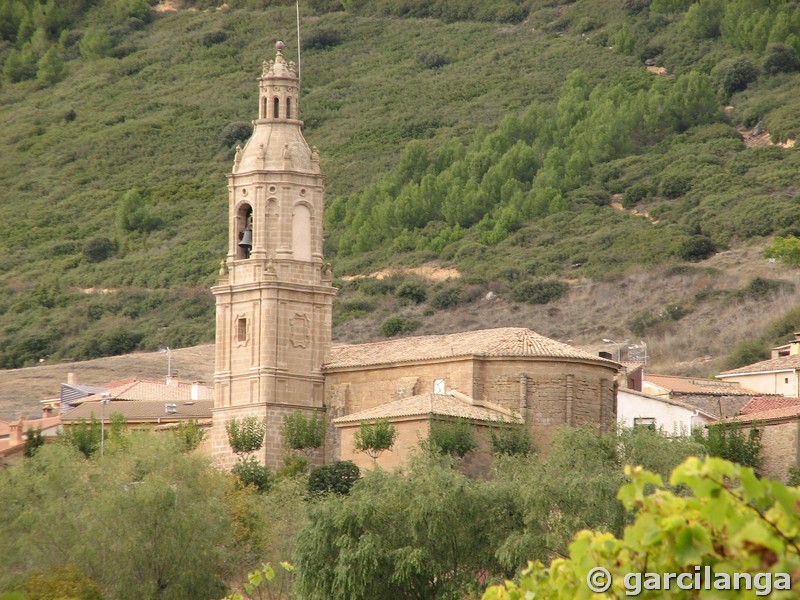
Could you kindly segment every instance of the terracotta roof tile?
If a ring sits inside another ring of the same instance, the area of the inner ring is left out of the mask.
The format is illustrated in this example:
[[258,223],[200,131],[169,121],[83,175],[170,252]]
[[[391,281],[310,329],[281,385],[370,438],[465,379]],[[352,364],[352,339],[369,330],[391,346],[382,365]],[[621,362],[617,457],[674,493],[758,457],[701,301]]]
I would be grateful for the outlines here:
[[408,397],[334,419],[333,423],[337,425],[376,419],[417,416],[430,416],[434,415],[486,421],[513,422],[512,417],[508,416],[507,411],[496,410],[470,401],[465,398],[460,398],[450,393],[444,394],[429,393]]
[[745,415],[753,413],[800,405],[800,399],[781,396],[764,396],[753,398],[740,410],[739,415]]
[[724,420],[723,422],[744,422],[767,421],[777,420],[800,417],[800,404],[748,413]]
[[[205,400],[182,402],[176,402],[176,413],[167,413],[165,407],[168,402],[160,401],[111,401],[105,408],[106,421],[115,413],[121,413],[128,421],[163,421],[193,419],[210,419],[213,406],[213,400]],[[93,414],[97,418],[101,417],[103,411],[100,402],[89,402],[82,404],[62,417],[64,422],[90,419]]]
[[[175,381],[169,384],[159,380],[131,379],[115,383],[117,384],[103,388],[109,393],[112,400],[152,401],[172,402],[191,401],[192,388],[193,384]],[[205,395],[204,400],[213,400],[214,394],[213,387],[201,385]],[[102,399],[102,394],[95,394],[81,399],[79,403],[96,402]]]
[[644,378],[646,382],[656,385],[677,394],[720,395],[763,396],[762,392],[745,389],[735,382],[726,382],[713,379],[696,378],[667,375],[646,374]]
[[326,363],[325,368],[332,369],[447,358],[477,356],[501,357],[506,356],[568,358],[593,361],[616,367],[617,363],[543,336],[524,328],[499,328],[441,335],[417,336],[364,344],[334,346],[331,351],[331,359]]
[[800,354],[795,354],[766,360],[739,368],[726,371],[719,374],[718,377],[740,374],[776,371],[786,371],[800,369]]

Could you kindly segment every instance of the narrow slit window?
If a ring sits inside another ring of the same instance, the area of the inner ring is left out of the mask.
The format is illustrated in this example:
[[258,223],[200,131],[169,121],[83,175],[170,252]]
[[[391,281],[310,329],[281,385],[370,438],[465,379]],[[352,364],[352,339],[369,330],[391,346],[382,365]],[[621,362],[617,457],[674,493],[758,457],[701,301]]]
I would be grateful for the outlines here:
[[289,119],[291,118],[291,98],[287,98],[286,101],[286,118]]
[[273,117],[275,118],[279,118],[279,100],[276,96],[273,101]]
[[263,119],[267,117],[267,98],[262,98],[260,114],[260,119],[261,117]]

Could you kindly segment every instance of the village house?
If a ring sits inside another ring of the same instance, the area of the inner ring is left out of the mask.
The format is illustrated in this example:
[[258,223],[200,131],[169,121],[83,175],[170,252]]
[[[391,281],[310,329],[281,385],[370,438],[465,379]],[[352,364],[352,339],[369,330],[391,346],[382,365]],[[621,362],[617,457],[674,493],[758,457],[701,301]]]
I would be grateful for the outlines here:
[[515,413],[524,417],[540,450],[546,453],[552,433],[558,426],[590,424],[606,430],[616,422],[615,383],[619,363],[549,339],[523,327],[406,338],[377,343],[331,347],[332,302],[335,295],[331,269],[323,256],[324,181],[317,149],[309,147],[303,137],[299,103],[299,82],[293,64],[286,61],[279,41],[275,59],[264,63],[253,133],[245,146],[237,148],[229,181],[229,247],[212,290],[216,298],[215,388],[212,435],[212,453],[220,465],[231,466],[234,460],[224,426],[231,419],[252,416],[266,419],[266,441],[257,458],[272,467],[282,466],[285,453],[280,431],[285,417],[291,413],[322,414],[332,423],[324,446],[313,458],[316,463],[354,457],[351,441],[355,424],[384,416],[397,424],[401,436],[396,452],[383,459],[387,465],[403,462],[431,419],[463,417],[485,428],[513,419]]
[[717,420],[716,416],[700,408],[666,395],[656,396],[630,389],[619,389],[617,393],[617,422],[620,427],[649,427],[663,432],[667,435],[675,436],[680,435],[690,435],[693,431],[704,428]]
[[32,430],[39,431],[45,440],[54,438],[62,432],[62,424],[60,416],[53,416],[46,410],[44,416],[38,419],[28,419],[22,416],[15,421],[11,422],[0,421],[0,467],[4,466],[23,455],[25,442],[27,438],[27,431]]
[[644,379],[642,391],[651,396],[676,400],[693,407],[698,408],[718,419],[736,416],[745,405],[754,397],[765,395],[765,392],[748,389],[736,382],[724,381],[694,377],[687,377],[668,375],[660,375],[647,373]]
[[800,332],[797,332],[793,341],[772,349],[770,359],[720,373],[717,378],[727,383],[734,383],[757,391],[762,394],[779,394],[787,397],[800,398]]
[[755,426],[762,430],[761,445],[761,454],[762,460],[761,475],[786,482],[792,469],[800,466],[800,399],[796,398],[771,397],[755,398],[743,408],[740,415],[723,421],[743,428],[746,433]]

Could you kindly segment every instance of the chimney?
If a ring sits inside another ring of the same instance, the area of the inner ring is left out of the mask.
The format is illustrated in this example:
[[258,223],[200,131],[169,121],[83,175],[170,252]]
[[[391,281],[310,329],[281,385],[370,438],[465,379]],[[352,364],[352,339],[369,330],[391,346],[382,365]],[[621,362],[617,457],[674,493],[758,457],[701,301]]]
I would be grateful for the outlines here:
[[24,423],[23,418],[24,417],[20,416],[19,420],[14,422],[10,424],[10,431],[9,446],[15,446],[23,443],[23,431]]
[[53,407],[50,405],[44,405],[42,409],[42,418],[45,419],[49,418],[53,416]]
[[191,400],[194,401],[203,400],[207,399],[207,389],[203,382],[199,381],[193,381],[191,389]]
[[68,372],[67,377],[67,384],[72,385],[76,385],[77,383],[77,378],[76,373],[72,372]]

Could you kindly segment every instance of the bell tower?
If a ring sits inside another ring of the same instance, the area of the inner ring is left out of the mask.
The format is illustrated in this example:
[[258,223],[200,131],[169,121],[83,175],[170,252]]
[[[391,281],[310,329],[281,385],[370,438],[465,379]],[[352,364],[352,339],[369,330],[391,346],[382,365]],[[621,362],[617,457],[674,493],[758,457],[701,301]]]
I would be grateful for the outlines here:
[[299,83],[293,63],[285,61],[282,42],[278,42],[275,60],[265,61],[259,83],[258,118],[253,121],[254,132],[243,148],[237,147],[232,172],[228,177],[229,221],[229,245],[226,259],[221,262],[218,284],[212,287],[216,300],[215,406],[213,410],[212,451],[219,465],[231,466],[235,460],[227,442],[226,421],[251,415],[267,420],[266,441],[256,458],[273,467],[282,466],[284,453],[280,431],[285,415],[300,409],[308,414],[324,410],[322,366],[330,352],[332,300],[335,294],[329,265],[323,261],[323,231],[324,181],[316,148],[309,148],[301,132],[302,122],[299,118]]

